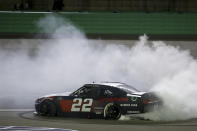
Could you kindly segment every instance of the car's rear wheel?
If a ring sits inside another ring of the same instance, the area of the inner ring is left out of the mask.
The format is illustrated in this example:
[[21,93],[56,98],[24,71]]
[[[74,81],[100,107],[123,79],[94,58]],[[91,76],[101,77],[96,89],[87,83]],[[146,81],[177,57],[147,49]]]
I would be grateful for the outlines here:
[[46,100],[42,102],[40,108],[40,114],[44,116],[55,116],[57,114],[56,109],[56,107],[54,103],[50,100]]
[[104,111],[104,118],[107,119],[111,119],[116,120],[120,118],[121,116],[121,112],[119,107],[113,103],[109,103],[105,106]]

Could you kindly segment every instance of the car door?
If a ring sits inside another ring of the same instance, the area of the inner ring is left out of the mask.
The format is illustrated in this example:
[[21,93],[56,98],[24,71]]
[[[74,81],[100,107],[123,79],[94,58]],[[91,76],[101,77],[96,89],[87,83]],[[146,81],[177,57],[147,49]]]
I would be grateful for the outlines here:
[[101,95],[99,99],[100,103],[101,101],[104,106],[109,103],[114,103],[120,105],[122,103],[128,103],[128,99],[125,93],[126,92],[124,92],[121,90],[115,87],[103,86],[101,93],[100,93]]
[[96,100],[99,93],[98,94],[99,90],[97,88],[91,85],[86,85],[80,89],[77,93],[75,93],[73,100],[72,106],[71,108],[71,112],[85,113],[90,112],[91,112],[94,101]]

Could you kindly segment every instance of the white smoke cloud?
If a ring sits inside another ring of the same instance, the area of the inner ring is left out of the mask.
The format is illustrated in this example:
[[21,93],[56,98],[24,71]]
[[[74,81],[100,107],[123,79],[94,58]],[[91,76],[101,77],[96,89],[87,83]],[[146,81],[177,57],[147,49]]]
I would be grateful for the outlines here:
[[[110,43],[105,45],[100,41],[96,44],[92,44],[85,36],[83,32],[74,27],[70,22],[66,21],[62,18],[55,16],[48,16],[39,21],[38,25],[42,30],[47,31],[54,32],[53,39],[42,41],[38,44],[32,46],[27,44],[30,40],[21,40],[19,43],[18,48],[10,50],[11,49],[0,48],[0,108],[16,107],[20,108],[21,107],[26,108],[33,107],[34,101],[37,97],[50,93],[53,93],[67,91],[72,91],[83,85],[84,83],[96,81],[118,81],[130,84],[139,89],[146,91],[157,91],[164,100],[164,108],[160,111],[149,114],[144,114],[143,117],[155,120],[168,120],[185,119],[197,117],[197,105],[195,101],[197,98],[196,94],[197,88],[197,82],[196,78],[197,70],[197,64],[195,59],[190,54],[189,50],[182,50],[178,47],[168,45],[163,42],[149,42],[146,36],[142,36],[138,42],[132,47]],[[29,46],[24,49],[24,43]]]
[[[145,45],[140,42],[139,44],[134,47],[135,51],[136,59],[135,63],[140,66],[143,71],[145,75],[143,76],[141,75],[138,79],[150,80],[150,83],[146,83],[142,87],[145,89],[148,84],[148,90],[157,92],[162,99],[163,99],[164,105],[160,110],[150,113],[138,115],[146,119],[157,120],[182,120],[197,117],[197,106],[196,102],[197,96],[196,97],[197,85],[196,79],[197,67],[197,63],[195,59],[191,55],[190,57],[190,52],[186,50],[182,50],[178,47],[169,46],[162,42],[153,42],[152,46]],[[148,59],[147,63],[144,62]]]

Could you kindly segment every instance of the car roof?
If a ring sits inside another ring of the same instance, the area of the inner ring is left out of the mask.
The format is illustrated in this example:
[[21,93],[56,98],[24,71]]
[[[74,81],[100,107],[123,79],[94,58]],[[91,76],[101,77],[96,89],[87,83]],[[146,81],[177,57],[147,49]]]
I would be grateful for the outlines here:
[[119,88],[121,86],[127,85],[126,84],[118,82],[102,82],[100,83],[92,83],[95,84],[102,85],[115,87]]
[[135,88],[131,86],[124,83],[118,82],[104,82],[96,83],[94,82],[90,84],[85,84],[88,85],[97,85],[106,86],[115,87],[121,89],[131,90],[133,92],[138,92],[140,91]]
[[126,85],[126,84],[118,82],[102,82],[96,83],[98,82],[92,82],[94,83],[89,83],[85,85],[99,85],[108,86],[117,87],[117,88],[122,85]]

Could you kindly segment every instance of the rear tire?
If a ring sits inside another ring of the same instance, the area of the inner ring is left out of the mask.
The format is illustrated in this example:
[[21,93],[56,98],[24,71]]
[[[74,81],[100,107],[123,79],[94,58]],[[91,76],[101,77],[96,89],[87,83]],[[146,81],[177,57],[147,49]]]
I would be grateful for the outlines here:
[[42,102],[40,108],[40,114],[44,116],[56,116],[57,113],[55,104],[53,104],[55,103],[50,100],[46,100]]
[[120,118],[121,116],[121,112],[119,107],[113,103],[109,103],[105,106],[104,111],[104,118],[107,119],[116,120]]

